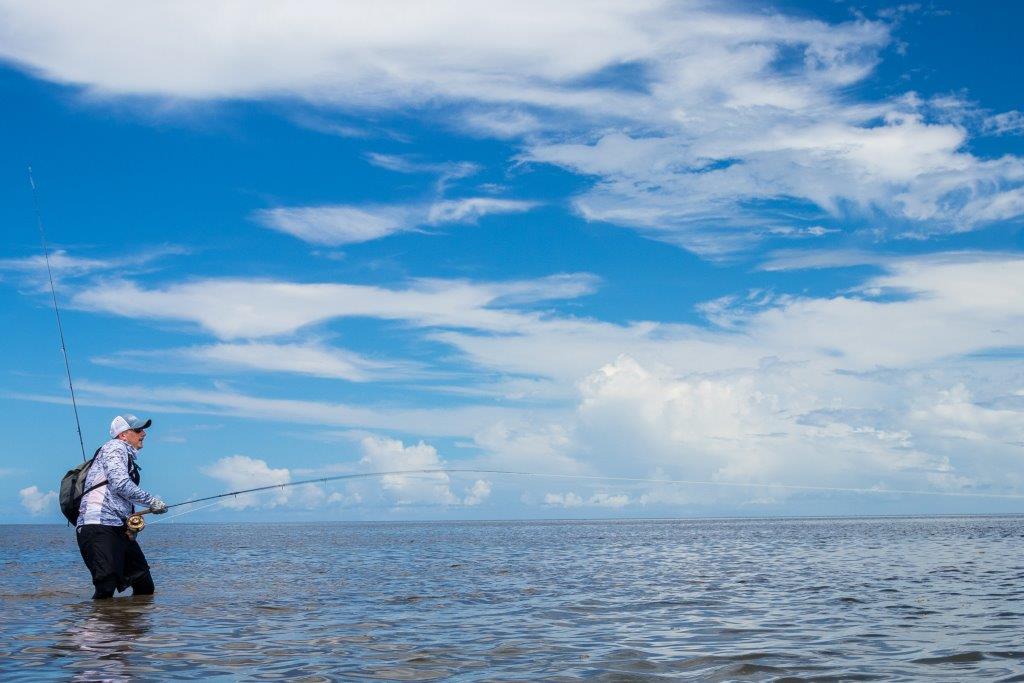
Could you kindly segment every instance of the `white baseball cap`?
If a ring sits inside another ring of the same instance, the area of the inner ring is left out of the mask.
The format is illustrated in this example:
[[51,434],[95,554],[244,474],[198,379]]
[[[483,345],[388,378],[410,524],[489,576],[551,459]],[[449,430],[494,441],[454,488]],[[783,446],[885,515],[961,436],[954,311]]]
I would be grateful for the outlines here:
[[151,419],[143,420],[131,414],[123,414],[115,417],[111,423],[109,432],[111,437],[115,438],[120,434],[130,429],[144,429],[149,428],[152,423]]

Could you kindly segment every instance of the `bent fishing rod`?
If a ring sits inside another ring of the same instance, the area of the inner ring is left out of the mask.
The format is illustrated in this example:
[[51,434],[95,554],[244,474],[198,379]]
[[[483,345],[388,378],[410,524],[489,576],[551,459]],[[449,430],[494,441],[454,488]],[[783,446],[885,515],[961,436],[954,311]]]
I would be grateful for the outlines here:
[[[166,506],[167,510],[178,507],[253,493],[303,485],[390,476],[443,474],[486,474],[525,477],[566,479],[626,483],[640,483],[670,485],[708,485],[739,488],[763,488],[867,494],[914,495],[1024,499],[1024,495],[983,492],[967,492],[816,486],[773,483],[735,482],[705,480],[671,479],[533,472],[492,469],[466,468],[426,468],[343,474],[268,485],[197,498]],[[153,513],[148,508],[135,513],[134,517]]]
[[78,437],[82,454],[83,462],[87,460],[75,393],[72,378],[69,358],[57,299],[55,291],[55,285],[49,257],[49,250],[39,204],[37,189],[34,179],[31,166],[28,166],[28,177],[32,192],[35,217],[41,240],[51,296],[60,342],[60,348],[62,353],[72,402]]

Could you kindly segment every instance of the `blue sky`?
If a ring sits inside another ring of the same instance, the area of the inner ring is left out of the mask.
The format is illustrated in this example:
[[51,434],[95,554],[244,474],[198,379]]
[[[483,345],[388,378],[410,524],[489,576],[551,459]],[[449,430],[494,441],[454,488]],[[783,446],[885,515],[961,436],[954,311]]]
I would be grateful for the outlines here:
[[[883,4],[587,3],[303,5],[188,3],[91,8],[0,1],[0,97],[4,102],[0,306],[6,330],[0,360],[0,419],[9,447],[0,467],[0,522],[58,521],[53,492],[62,472],[80,458],[25,173],[33,165],[50,243],[88,448],[101,444],[112,416],[124,410],[155,419],[143,456],[144,486],[172,502],[233,489],[331,474],[432,467],[504,469],[581,477],[517,478],[489,475],[402,477],[294,489],[198,512],[183,520],[403,519],[1018,512],[1024,499],[1023,303],[1024,118],[1013,28],[1022,18],[1013,4]],[[599,480],[600,476],[713,482],[697,485]]]

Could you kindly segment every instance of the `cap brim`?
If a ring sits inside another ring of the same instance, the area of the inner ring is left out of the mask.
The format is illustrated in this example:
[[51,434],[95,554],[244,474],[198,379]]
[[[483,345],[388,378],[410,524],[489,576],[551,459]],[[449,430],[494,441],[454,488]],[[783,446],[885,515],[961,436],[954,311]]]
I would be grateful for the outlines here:
[[151,425],[152,423],[152,419],[147,419],[144,424],[143,424],[136,428],[144,429],[148,429]]

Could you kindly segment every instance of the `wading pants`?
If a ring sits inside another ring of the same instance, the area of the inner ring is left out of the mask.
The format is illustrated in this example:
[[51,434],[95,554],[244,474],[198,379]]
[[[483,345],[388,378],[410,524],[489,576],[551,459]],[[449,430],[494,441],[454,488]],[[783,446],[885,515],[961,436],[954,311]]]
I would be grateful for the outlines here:
[[137,541],[128,537],[125,526],[110,526],[95,524],[88,524],[77,528],[76,535],[82,557],[91,574],[95,590],[94,599],[112,598],[116,589],[119,593],[131,585],[134,595],[149,595],[154,593],[154,585],[146,559]]

